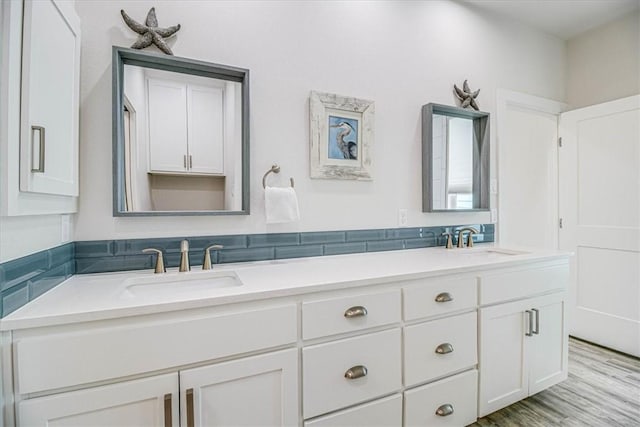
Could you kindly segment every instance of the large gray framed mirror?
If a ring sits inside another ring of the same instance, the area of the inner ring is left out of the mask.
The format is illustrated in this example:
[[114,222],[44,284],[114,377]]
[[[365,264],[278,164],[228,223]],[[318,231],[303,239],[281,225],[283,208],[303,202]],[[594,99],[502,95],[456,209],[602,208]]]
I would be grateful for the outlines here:
[[249,70],[190,59],[146,52],[114,46],[113,51],[113,216],[206,215],[228,215],[249,214]]
[[422,143],[423,157],[422,161],[423,179],[423,212],[478,211],[489,209],[489,158],[490,154],[489,113],[430,103],[422,107]]

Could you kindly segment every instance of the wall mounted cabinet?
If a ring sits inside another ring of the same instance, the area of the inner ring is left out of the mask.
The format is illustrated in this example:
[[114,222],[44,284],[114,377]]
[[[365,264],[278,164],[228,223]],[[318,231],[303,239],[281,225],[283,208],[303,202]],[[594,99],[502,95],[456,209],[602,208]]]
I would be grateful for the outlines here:
[[3,57],[1,85],[3,89],[0,111],[3,181],[3,215],[26,215],[76,212],[79,186],[78,175],[80,41],[80,22],[71,3],[53,0],[34,1],[33,0],[2,2],[2,43]]

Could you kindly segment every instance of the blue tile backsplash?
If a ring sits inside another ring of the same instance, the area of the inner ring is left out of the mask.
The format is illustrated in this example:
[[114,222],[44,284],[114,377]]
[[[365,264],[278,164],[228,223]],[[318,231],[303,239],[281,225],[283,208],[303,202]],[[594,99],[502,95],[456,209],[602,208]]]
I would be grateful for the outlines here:
[[[179,262],[181,238],[153,238],[97,241],[81,241],[70,243],[0,264],[0,316],[5,316],[75,274],[79,274],[147,269],[153,268],[155,256],[141,253],[142,249],[152,247],[164,250],[166,267],[177,267]],[[445,241],[441,234],[459,226],[435,226],[430,227],[337,231],[189,237],[191,266],[201,266],[204,248],[212,244],[223,244],[225,249],[211,252],[212,263],[228,263],[368,252],[443,246]],[[475,242],[494,242],[494,224],[473,225],[481,232],[473,237]]]

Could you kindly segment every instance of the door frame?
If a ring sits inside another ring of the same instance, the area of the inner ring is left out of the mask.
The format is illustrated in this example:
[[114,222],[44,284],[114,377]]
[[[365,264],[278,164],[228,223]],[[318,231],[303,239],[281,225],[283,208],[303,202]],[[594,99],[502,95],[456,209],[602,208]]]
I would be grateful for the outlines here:
[[[501,206],[500,183],[504,179],[500,165],[501,159],[505,156],[500,142],[505,140],[506,128],[505,121],[500,119],[506,116],[507,108],[513,106],[533,111],[557,116],[559,121],[559,115],[568,109],[568,105],[565,103],[545,98],[505,89],[497,89],[496,94],[496,164],[497,188],[491,192],[497,191],[495,204],[497,211],[497,215],[492,215],[492,219],[497,220],[496,235],[496,242],[500,242],[501,229],[503,221],[500,220],[501,216]],[[556,189],[556,216],[559,221],[559,186]],[[556,184],[559,184],[559,165],[556,161]],[[559,244],[559,230],[556,228],[556,243]],[[558,155],[557,146],[556,147],[556,160]]]

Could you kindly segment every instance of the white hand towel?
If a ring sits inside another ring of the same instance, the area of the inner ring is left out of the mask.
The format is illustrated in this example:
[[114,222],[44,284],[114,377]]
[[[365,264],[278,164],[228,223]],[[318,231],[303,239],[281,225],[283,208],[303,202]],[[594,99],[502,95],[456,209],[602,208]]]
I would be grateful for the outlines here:
[[265,189],[265,201],[266,223],[281,223],[297,221],[301,218],[300,217],[297,197],[293,187],[273,187],[267,186]]

